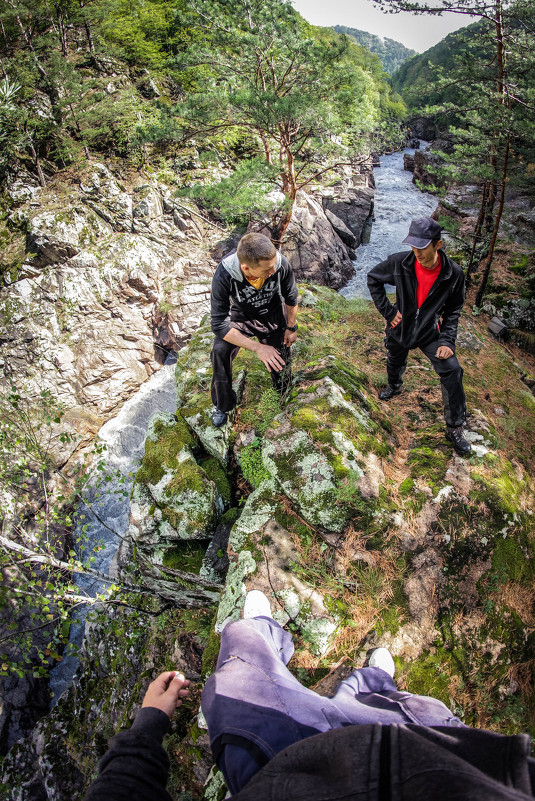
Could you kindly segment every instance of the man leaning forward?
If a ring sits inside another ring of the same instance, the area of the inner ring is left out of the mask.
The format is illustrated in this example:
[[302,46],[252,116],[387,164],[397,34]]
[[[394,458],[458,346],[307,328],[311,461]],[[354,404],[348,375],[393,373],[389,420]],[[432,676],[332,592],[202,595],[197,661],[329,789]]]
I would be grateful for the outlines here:
[[270,372],[274,387],[280,392],[286,391],[291,379],[291,346],[297,338],[297,289],[294,275],[288,260],[276,250],[270,239],[259,233],[248,233],[240,240],[236,252],[229,255],[218,265],[212,282],[211,305],[211,325],[215,338],[211,356],[213,371],[211,395],[214,406],[212,421],[216,427],[226,424],[228,413],[236,406],[236,395],[232,386],[232,363],[241,347],[254,352]]

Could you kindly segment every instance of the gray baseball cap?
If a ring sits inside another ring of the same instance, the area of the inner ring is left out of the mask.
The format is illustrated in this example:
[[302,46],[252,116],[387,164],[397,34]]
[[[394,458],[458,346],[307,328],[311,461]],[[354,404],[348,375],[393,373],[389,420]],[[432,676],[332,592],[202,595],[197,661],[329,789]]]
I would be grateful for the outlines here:
[[434,220],[430,217],[423,217],[411,221],[408,236],[403,240],[403,244],[408,244],[414,247],[421,249],[425,248],[431,241],[441,238],[441,226]]

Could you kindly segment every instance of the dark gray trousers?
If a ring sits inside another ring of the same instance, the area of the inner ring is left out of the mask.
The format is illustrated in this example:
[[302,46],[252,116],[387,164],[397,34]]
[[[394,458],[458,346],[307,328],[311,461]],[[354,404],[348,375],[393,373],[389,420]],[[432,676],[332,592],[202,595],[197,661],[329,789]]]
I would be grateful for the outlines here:
[[[232,387],[232,364],[240,348],[216,336],[211,354],[211,359],[213,370],[211,389],[211,396],[214,406],[223,412],[228,412],[236,406],[236,395]],[[238,321],[231,324],[247,337],[256,337],[260,343],[272,346],[279,352],[285,362],[285,367],[280,372],[270,371],[274,388],[281,393],[287,389],[291,381],[291,349],[284,344],[285,324],[271,329],[260,325],[256,327],[253,323]]]
[[[426,355],[440,379],[446,425],[454,428],[463,425],[466,421],[466,404],[462,380],[463,372],[455,355],[447,359],[440,359],[435,355],[439,345],[438,341],[434,341],[426,345],[420,346],[420,350]],[[407,363],[409,349],[402,346],[394,339],[387,335],[385,342],[388,351],[387,360],[387,372],[389,385],[396,388],[401,386]]]

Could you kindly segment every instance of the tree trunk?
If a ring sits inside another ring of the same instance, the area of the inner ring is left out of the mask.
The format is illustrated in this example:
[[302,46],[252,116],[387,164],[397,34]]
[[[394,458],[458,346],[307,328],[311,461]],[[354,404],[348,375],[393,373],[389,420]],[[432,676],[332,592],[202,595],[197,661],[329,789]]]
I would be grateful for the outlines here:
[[81,129],[75,114],[71,103],[69,103],[69,108],[76,127],[78,133],[80,137],[84,150],[87,160],[90,161],[91,159],[90,153],[86,144],[84,140],[83,133]]
[[472,274],[474,267],[475,253],[480,239],[486,212],[486,207],[488,199],[489,189],[489,183],[485,180],[478,218],[474,232],[471,252],[466,274],[466,288],[470,285]]
[[40,163],[37,153],[33,144],[30,139],[28,146],[30,150],[32,156],[34,160],[37,173],[40,183],[42,187],[46,187],[46,182]]
[[496,216],[488,253],[483,270],[482,280],[475,299],[475,306],[479,308],[485,291],[491,267],[494,250],[498,235],[501,218],[503,212],[509,154],[510,148],[510,140],[509,137],[507,139],[502,169],[502,175],[499,204]]
[[284,137],[280,155],[281,167],[282,190],[285,197],[285,209],[273,227],[271,238],[276,247],[280,247],[285,233],[291,220],[297,195],[297,187],[295,175],[295,163],[294,156],[290,148],[286,143],[288,137]]
[[[90,52],[93,56],[95,54],[95,50],[94,43],[92,36],[91,28],[88,21],[86,17],[82,10],[82,15],[83,23],[86,33],[88,43]],[[84,8],[85,4],[84,0],[79,0],[80,10]]]

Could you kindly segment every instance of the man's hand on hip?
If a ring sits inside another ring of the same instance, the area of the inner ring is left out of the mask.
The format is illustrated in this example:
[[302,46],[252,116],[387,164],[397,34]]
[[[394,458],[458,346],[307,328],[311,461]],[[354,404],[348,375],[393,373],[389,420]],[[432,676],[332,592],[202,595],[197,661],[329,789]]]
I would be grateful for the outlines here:
[[275,348],[269,345],[260,345],[255,352],[258,357],[265,365],[268,370],[273,370],[277,373],[284,368],[285,364],[284,360]]
[[286,330],[285,332],[284,339],[284,344],[287,346],[291,346],[296,340],[298,335],[296,330],[295,332],[287,330]]
[[402,318],[402,314],[398,311],[397,311],[395,316],[391,322],[390,321],[390,325],[393,329],[395,327],[401,322]]
[[453,350],[447,346],[439,346],[436,353],[436,357],[440,359],[447,359],[454,355]]

